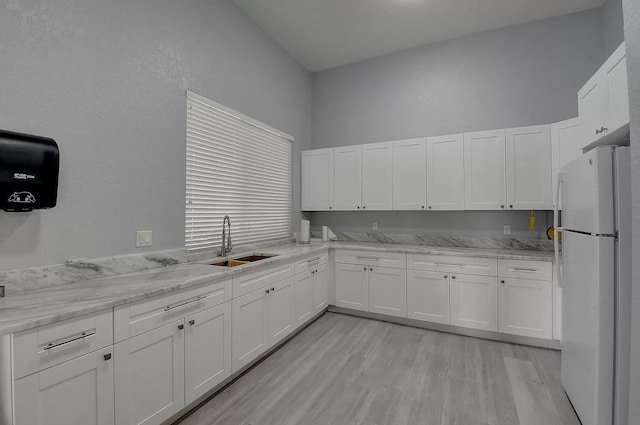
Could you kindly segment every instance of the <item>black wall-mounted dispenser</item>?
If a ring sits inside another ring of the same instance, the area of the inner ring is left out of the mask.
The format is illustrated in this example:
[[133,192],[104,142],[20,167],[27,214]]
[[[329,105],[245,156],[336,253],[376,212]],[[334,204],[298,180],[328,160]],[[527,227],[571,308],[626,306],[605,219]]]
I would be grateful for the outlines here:
[[56,205],[59,168],[59,149],[54,139],[0,130],[0,209],[7,211],[29,211],[36,209],[52,208]]

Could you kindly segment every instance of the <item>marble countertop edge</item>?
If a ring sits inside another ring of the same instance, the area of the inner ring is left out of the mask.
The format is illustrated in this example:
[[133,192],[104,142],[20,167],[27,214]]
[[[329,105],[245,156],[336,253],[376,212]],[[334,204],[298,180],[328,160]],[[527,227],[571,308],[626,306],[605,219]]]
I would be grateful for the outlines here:
[[[238,267],[232,268],[208,265],[213,262],[224,261],[222,257],[202,258],[196,261],[141,271],[23,292],[0,299],[0,336],[45,325],[111,308],[179,290],[189,288],[252,271],[265,266],[278,264],[315,254],[329,248],[366,250],[374,252],[394,252],[398,253],[448,255],[505,259],[517,259],[539,261],[553,261],[553,253],[545,252],[496,249],[435,247],[380,243],[356,242],[330,242],[315,241],[305,245],[295,244],[279,245],[255,250],[254,253],[277,254],[273,257]],[[226,258],[242,257],[239,253]]]

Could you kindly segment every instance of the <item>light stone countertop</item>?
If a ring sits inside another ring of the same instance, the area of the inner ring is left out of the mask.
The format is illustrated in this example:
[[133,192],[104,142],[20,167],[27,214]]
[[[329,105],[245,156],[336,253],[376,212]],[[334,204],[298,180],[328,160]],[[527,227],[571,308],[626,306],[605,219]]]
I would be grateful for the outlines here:
[[[313,242],[309,245],[288,244],[258,249],[256,253],[277,254],[275,257],[233,268],[211,266],[206,263],[222,260],[221,258],[192,258],[193,262],[166,266],[138,272],[83,281],[41,289],[26,291],[0,299],[0,335],[3,335],[91,313],[174,291],[203,284],[253,270],[271,264],[282,263],[319,252],[327,248],[352,249],[385,252],[449,255],[492,258],[544,261],[553,261],[553,253],[540,251],[525,251],[498,249],[451,248],[378,243],[325,242]],[[230,258],[247,255],[246,251],[244,254],[231,255]]]

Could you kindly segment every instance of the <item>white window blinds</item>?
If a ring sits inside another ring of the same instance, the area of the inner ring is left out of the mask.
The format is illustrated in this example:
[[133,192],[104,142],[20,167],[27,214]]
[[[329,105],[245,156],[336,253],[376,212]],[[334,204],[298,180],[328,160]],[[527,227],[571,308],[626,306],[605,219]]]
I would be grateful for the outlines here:
[[292,161],[292,137],[187,90],[186,215],[186,246],[189,251],[212,249],[220,246],[223,217],[229,214],[231,221],[233,245],[291,237]]

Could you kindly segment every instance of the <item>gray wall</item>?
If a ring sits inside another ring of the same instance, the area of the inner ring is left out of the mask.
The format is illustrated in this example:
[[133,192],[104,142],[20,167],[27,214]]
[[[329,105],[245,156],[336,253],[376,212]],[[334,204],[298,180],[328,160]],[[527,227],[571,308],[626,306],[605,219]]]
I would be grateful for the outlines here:
[[[552,214],[545,211],[536,212],[536,229],[533,233],[529,231],[530,211],[524,211],[432,211],[428,212],[416,211],[353,212],[337,211],[331,212],[313,213],[311,219],[314,226],[328,225],[332,230],[359,232],[372,232],[373,222],[378,223],[378,231],[389,233],[410,233],[434,236],[468,236],[498,238],[513,238],[546,239],[546,229],[553,224]],[[503,225],[511,225],[511,235],[505,236]]]
[[633,259],[632,279],[633,283],[633,302],[631,367],[630,410],[629,417],[636,421],[640,416],[640,2],[636,0],[624,0],[623,6],[624,10],[624,20],[630,99],[631,137],[632,167],[632,196],[633,214],[632,219],[633,245],[632,249]]
[[153,230],[153,250],[184,247],[184,231],[186,88],[192,90],[295,136],[294,200],[295,222],[299,220],[299,151],[310,147],[311,77],[228,0],[108,0],[22,0],[0,4],[0,73],[3,82],[0,91],[0,128],[54,137],[61,149],[61,170],[58,205],[55,209],[22,214],[0,212],[0,270],[63,262],[66,258],[95,257],[135,252],[135,230]]
[[624,28],[623,15],[622,0],[607,0],[602,9],[603,34],[604,38],[604,49],[605,57],[609,57],[624,40]]
[[[589,11],[512,27],[405,51],[313,74],[312,147],[317,148],[332,147],[406,138],[550,123],[577,116],[577,91],[605,60],[601,8]],[[332,225],[343,230],[370,229],[373,221],[379,222],[380,229],[392,228],[398,231],[440,233],[501,237],[504,224],[513,224],[513,237],[542,237],[540,232],[528,232],[528,212],[492,213],[488,212],[438,213],[415,212],[396,214],[367,212],[365,223],[359,224],[361,213],[312,213],[311,218],[314,225]],[[538,230],[545,231],[548,220],[546,212],[540,215]]]
[[549,123],[577,116],[577,91],[604,61],[601,9],[584,12],[494,31],[405,51],[313,74],[312,148],[321,148],[415,137],[447,134],[489,129]]

